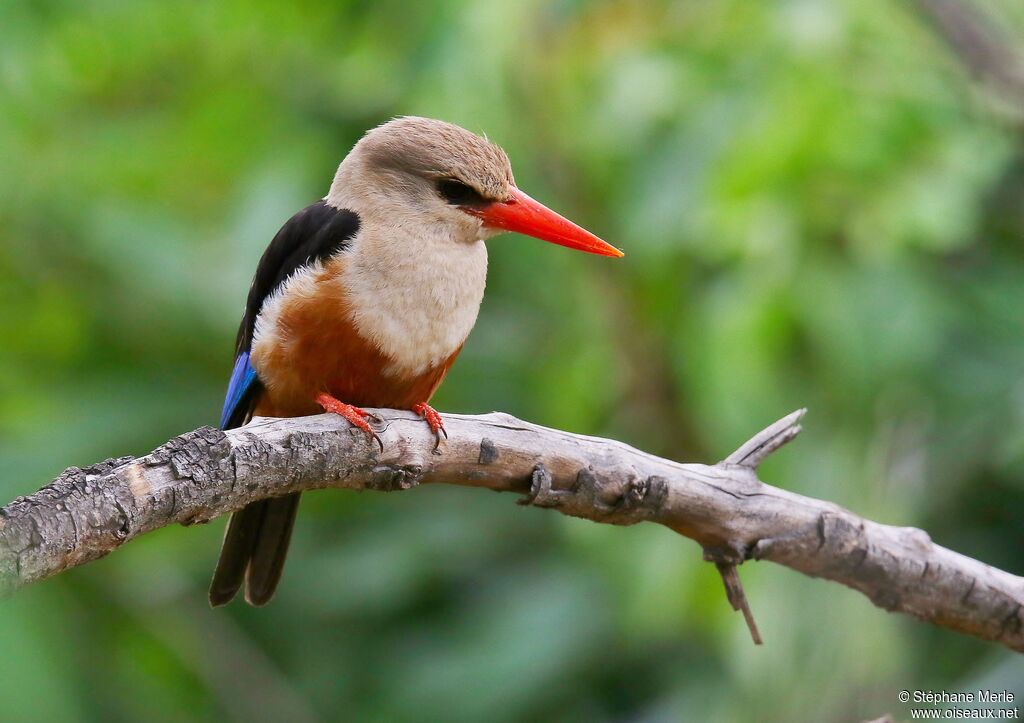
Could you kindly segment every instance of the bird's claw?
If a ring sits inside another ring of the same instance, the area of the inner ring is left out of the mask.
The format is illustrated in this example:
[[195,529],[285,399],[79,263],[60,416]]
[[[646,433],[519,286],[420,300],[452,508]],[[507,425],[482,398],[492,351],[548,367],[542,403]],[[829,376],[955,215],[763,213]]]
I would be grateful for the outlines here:
[[423,418],[427,423],[431,431],[435,437],[434,451],[438,451],[443,436],[446,441],[449,438],[446,430],[445,431],[443,420],[440,414],[426,403],[419,403],[413,406],[412,411]]
[[384,445],[379,435],[365,419],[370,418],[378,423],[382,421],[379,417],[360,408],[340,401],[328,394],[324,393],[317,396],[315,401],[327,412],[337,414],[345,419],[353,426],[360,429],[378,444],[382,453],[384,450]]

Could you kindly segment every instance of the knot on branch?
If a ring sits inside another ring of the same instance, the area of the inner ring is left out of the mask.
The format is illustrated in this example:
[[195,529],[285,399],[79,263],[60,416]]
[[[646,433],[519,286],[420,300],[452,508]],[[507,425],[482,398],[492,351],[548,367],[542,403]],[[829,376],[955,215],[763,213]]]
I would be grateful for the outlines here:
[[423,465],[413,464],[411,465],[391,465],[375,467],[365,486],[366,489],[385,492],[402,491],[418,486],[423,474]]
[[478,464],[485,465],[490,465],[496,463],[500,457],[500,453],[493,440],[487,437],[483,437],[480,444],[478,459]]
[[656,517],[668,494],[668,481],[658,476],[640,477],[632,474],[623,486],[599,476],[592,468],[583,468],[579,470],[571,487],[564,490],[554,489],[551,474],[543,464],[538,464],[532,472],[530,490],[527,496],[520,500],[518,504],[555,509],[565,514],[594,520],[595,509],[599,514],[601,522],[622,525],[629,525]]

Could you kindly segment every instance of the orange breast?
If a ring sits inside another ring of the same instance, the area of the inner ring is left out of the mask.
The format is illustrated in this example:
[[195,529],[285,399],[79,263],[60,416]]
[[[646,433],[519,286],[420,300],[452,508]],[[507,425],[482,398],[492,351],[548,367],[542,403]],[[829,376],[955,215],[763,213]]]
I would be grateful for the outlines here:
[[299,293],[285,293],[273,320],[254,342],[252,354],[253,364],[266,388],[256,406],[255,415],[283,417],[314,414],[322,410],[313,400],[319,394],[325,392],[344,402],[358,406],[408,409],[417,403],[429,401],[460,351],[461,346],[439,364],[415,375],[387,373],[392,361],[374,345],[360,336],[352,324],[344,289],[337,281],[338,261],[333,261],[314,278],[304,281]]

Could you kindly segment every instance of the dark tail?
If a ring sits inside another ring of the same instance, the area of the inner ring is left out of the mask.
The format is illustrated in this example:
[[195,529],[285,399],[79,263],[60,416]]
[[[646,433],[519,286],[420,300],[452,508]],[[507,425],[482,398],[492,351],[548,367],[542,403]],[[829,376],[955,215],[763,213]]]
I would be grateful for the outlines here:
[[300,493],[293,493],[286,496],[255,502],[232,514],[225,536],[220,556],[209,591],[210,604],[215,607],[231,602],[245,580],[245,599],[252,606],[263,606],[270,601],[280,580],[300,499]]

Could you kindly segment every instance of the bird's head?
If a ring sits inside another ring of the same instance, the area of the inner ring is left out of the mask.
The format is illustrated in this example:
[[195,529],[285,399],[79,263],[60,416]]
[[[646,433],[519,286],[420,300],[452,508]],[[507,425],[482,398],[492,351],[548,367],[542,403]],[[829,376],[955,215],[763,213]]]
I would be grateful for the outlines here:
[[397,118],[367,132],[341,164],[327,201],[377,218],[409,225],[420,224],[446,230],[445,236],[457,242],[472,243],[509,230],[571,248],[606,256],[622,257],[622,252],[526,195],[516,186],[508,156],[499,146],[454,124],[412,116]]

